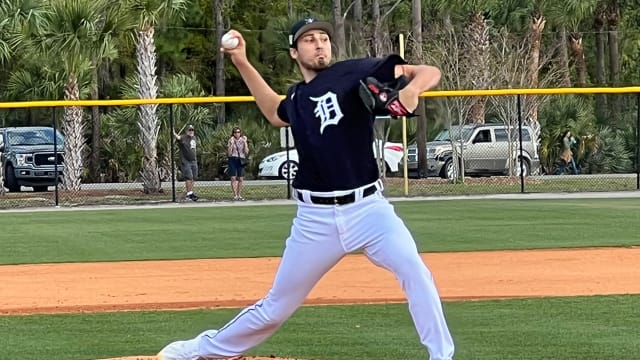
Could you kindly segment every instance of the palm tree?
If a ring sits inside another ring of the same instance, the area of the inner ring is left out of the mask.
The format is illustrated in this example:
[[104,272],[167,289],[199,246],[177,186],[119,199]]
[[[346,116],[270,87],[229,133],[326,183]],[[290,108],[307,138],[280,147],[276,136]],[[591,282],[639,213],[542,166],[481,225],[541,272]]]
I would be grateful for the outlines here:
[[[225,58],[224,53],[216,50],[215,71],[215,96],[225,96],[226,92],[225,82],[226,78],[225,71]],[[216,49],[222,48],[221,40],[225,32],[224,19],[224,0],[214,0],[214,4],[213,8],[215,21],[215,37]],[[226,118],[226,113],[225,104],[219,104],[217,114],[217,121],[219,125],[223,124]]]
[[[91,59],[95,56],[102,58],[114,58],[116,53],[108,37],[101,37],[99,31],[105,21],[105,17],[108,7],[112,6],[111,1],[107,0],[56,0],[48,3],[44,17],[46,25],[40,33],[37,40],[39,49],[46,55],[57,60],[66,77],[64,88],[64,100],[79,100],[82,86],[81,81],[90,69]],[[85,127],[83,110],[80,106],[65,107],[62,129],[66,137],[65,146],[65,162],[64,185],[68,190],[80,190],[85,144],[84,135]]]
[[[620,23],[620,8],[618,0],[607,0],[606,10],[608,34],[609,54],[609,68],[610,84],[613,86],[620,86],[620,59],[619,46],[618,27]],[[608,100],[610,120],[611,118],[617,123],[619,123],[621,119],[620,114],[620,96],[612,95]]]
[[[416,110],[418,116],[417,123],[417,129],[416,138],[418,161],[418,174],[425,174],[427,167],[427,154],[426,143],[427,121],[425,111],[425,99],[420,99],[418,107]],[[422,22],[422,0],[412,0],[412,16],[411,27],[412,38],[414,42],[413,50],[411,55],[414,60],[420,64],[424,62],[423,49]]]
[[346,52],[345,24],[344,16],[340,0],[332,0],[332,11],[334,26],[334,37],[333,41],[331,41],[335,43],[336,55],[335,53],[336,60],[341,60],[345,59],[347,55]]
[[586,155],[595,152],[596,139],[600,136],[595,124],[595,118],[593,104],[588,99],[574,95],[556,96],[541,108],[541,118],[542,128],[539,152],[541,164],[548,171],[553,168],[554,163],[562,151],[561,142],[564,133],[568,130],[579,139],[579,148],[575,155],[576,160],[580,162],[584,159]]
[[43,7],[40,1],[32,0],[3,0],[0,4],[0,70],[10,68],[12,64],[17,66],[21,63],[17,59],[22,55],[29,52],[29,48],[31,36],[43,27]]
[[12,18],[13,10],[13,5],[16,3],[8,2],[4,3],[0,3],[0,64],[4,64],[12,58],[15,50],[16,32],[17,27],[21,26],[19,19]]
[[[595,70],[596,86],[605,86],[607,82],[606,75],[605,54],[606,42],[605,25],[607,21],[605,3],[601,0],[599,0],[594,15],[594,23],[593,23],[595,34],[596,60]],[[596,116],[599,122],[605,122],[607,110],[607,99],[605,94],[595,94],[596,104]]]
[[[156,49],[154,39],[155,27],[162,22],[171,20],[183,14],[189,0],[131,0],[130,4],[132,12],[138,16],[139,20],[135,33],[136,41],[137,72],[138,78],[138,96],[142,99],[156,99],[158,90],[156,71]],[[161,189],[161,183],[158,171],[157,146],[159,126],[158,118],[156,112],[157,106],[156,104],[138,106],[138,118],[139,137],[143,147],[143,168],[141,174],[144,193],[158,193]]]
[[[43,7],[40,1],[26,0],[5,0],[0,3],[0,78],[5,79],[0,84],[0,95],[5,99],[17,101],[49,99],[42,95],[43,80],[48,76],[42,73],[44,69],[42,59],[38,59],[36,63],[32,45],[33,35],[43,27]],[[40,109],[26,109],[29,125],[33,120],[32,114]]]
[[[123,40],[124,34],[134,26],[134,21],[131,17],[126,8],[121,2],[113,2],[112,5],[104,9],[105,13],[102,21],[97,22],[95,45],[102,44],[108,44],[115,47]],[[92,181],[96,181],[101,173],[100,164],[101,142],[100,134],[101,120],[98,106],[91,106],[91,143],[90,168],[89,175]],[[90,96],[92,100],[98,100],[100,97],[99,91],[100,79],[99,72],[101,68],[109,59],[101,56],[99,52],[93,54],[91,61],[91,73]]]
[[[488,89],[490,85],[491,68],[490,59],[490,24],[487,15],[496,9],[497,2],[493,0],[460,0],[451,2],[446,0],[431,0],[430,4],[437,9],[453,16],[462,17],[465,24],[463,42],[464,51],[460,60],[465,69],[464,74],[473,89]],[[486,96],[473,97],[467,121],[473,123],[484,123]]]
[[[115,181],[133,181],[142,170],[139,159],[143,155],[138,142],[134,141],[139,130],[135,120],[137,116],[135,108],[131,107],[120,107],[105,116],[105,127],[101,134],[104,142],[107,162],[104,164],[108,178]],[[158,175],[161,180],[170,180],[171,169],[170,154],[171,142],[173,138],[170,133],[169,112],[167,107],[161,107],[158,112],[159,126],[163,131],[159,132],[157,149],[158,157]],[[205,93],[194,75],[187,75],[179,74],[168,77],[159,83],[159,94],[164,97],[186,97],[205,96]],[[211,105],[174,105],[174,117],[175,125],[178,129],[185,124],[193,124],[198,130],[198,136],[203,140],[202,133],[203,129],[213,126],[205,123],[214,117]],[[137,79],[131,77],[126,79],[121,91],[124,98],[134,98],[138,93]],[[206,162],[206,157],[198,160]]]
[[568,26],[569,30],[571,52],[575,66],[577,78],[577,85],[584,87],[587,83],[587,73],[585,57],[584,55],[583,34],[579,29],[581,23],[593,14],[596,8],[597,0],[580,0],[576,1],[568,1],[564,2],[561,14],[565,15],[561,17],[561,21]]

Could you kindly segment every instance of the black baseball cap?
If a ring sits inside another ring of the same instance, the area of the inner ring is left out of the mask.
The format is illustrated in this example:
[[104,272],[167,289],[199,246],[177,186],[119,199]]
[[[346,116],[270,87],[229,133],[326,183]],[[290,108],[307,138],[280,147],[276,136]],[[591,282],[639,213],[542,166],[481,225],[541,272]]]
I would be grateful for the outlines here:
[[290,48],[295,48],[297,40],[301,35],[310,30],[320,30],[324,31],[328,34],[329,38],[333,38],[333,25],[327,22],[320,21],[314,18],[308,17],[297,22],[292,26],[289,37],[289,44]]
[[187,128],[187,130],[194,130],[194,126],[192,125],[188,125]]

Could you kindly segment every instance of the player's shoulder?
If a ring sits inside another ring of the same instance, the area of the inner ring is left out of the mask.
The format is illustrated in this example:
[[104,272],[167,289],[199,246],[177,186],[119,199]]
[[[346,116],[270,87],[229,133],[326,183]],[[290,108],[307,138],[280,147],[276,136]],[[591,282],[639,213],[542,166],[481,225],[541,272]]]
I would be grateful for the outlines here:
[[344,74],[353,73],[370,74],[376,72],[380,69],[392,68],[396,65],[401,65],[407,63],[398,55],[392,54],[384,57],[375,57],[351,59],[340,61],[331,66],[332,70],[331,72],[333,76],[343,76]]
[[347,68],[354,67],[359,68],[368,65],[373,66],[377,66],[383,63],[387,62],[397,64],[402,64],[407,63],[399,55],[395,54],[391,54],[383,57],[375,57],[361,58],[349,59],[338,62],[333,65],[343,66]]
[[359,58],[343,60],[336,63],[331,66],[335,70],[349,71],[353,70],[357,70],[369,67],[370,66],[374,66],[379,63],[384,59],[382,58],[376,58],[373,57],[369,58]]

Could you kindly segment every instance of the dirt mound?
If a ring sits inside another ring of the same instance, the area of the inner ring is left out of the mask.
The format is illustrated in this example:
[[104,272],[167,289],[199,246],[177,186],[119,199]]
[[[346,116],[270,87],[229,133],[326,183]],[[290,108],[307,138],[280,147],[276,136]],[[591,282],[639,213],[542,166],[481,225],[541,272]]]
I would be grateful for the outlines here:
[[[103,359],[97,359],[100,360],[160,360],[155,356],[130,356],[128,357],[123,357]],[[231,360],[301,360],[299,359],[283,358],[272,356],[268,357],[241,357],[230,359]]]

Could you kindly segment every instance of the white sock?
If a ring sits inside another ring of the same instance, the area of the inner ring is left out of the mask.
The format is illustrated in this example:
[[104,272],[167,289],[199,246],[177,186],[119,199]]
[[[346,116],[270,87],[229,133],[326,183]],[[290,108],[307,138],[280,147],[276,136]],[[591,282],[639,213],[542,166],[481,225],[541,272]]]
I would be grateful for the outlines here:
[[189,191],[188,193],[187,191],[187,195],[189,195],[193,194],[193,191]]

